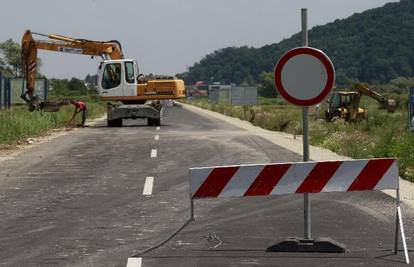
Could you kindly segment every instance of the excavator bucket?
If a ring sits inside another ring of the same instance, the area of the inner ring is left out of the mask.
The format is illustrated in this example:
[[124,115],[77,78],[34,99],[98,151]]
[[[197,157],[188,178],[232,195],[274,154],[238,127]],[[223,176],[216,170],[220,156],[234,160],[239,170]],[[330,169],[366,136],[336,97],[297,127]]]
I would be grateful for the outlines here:
[[395,111],[397,107],[396,101],[393,99],[388,99],[387,102],[387,111],[391,113],[395,112]]
[[40,103],[40,109],[44,112],[58,112],[63,105],[65,105],[69,104],[65,101],[45,101]]

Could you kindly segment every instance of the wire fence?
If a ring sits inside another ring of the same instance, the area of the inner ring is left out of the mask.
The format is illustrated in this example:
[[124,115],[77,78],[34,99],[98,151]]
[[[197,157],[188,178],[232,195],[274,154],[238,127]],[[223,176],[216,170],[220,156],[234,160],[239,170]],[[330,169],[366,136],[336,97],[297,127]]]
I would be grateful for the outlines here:
[[258,105],[258,96],[256,87],[245,87],[235,86],[235,87],[216,89],[215,88],[209,89],[208,96],[210,102],[218,104],[227,104],[236,106],[237,105]]
[[[15,77],[11,78],[3,76],[0,72],[0,110],[9,109],[12,105],[25,104],[24,100],[20,97],[22,93],[26,87],[26,82],[24,78],[20,77]],[[48,96],[49,86],[47,78],[40,78],[36,79],[35,88],[35,94],[42,100],[46,100]]]

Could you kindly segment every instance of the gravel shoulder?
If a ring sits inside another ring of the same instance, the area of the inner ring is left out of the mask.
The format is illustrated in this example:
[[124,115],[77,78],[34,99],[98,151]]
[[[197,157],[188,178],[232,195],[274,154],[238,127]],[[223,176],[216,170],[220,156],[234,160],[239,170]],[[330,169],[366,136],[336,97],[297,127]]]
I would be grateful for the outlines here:
[[[7,160],[12,160],[16,156],[25,151],[32,148],[44,143],[48,142],[62,136],[75,132],[79,130],[79,128],[65,127],[53,129],[40,136],[32,137],[27,138],[25,143],[16,146],[12,145],[6,145],[0,146],[0,163]],[[92,120],[88,120],[88,125],[93,126],[106,118],[106,115]]]

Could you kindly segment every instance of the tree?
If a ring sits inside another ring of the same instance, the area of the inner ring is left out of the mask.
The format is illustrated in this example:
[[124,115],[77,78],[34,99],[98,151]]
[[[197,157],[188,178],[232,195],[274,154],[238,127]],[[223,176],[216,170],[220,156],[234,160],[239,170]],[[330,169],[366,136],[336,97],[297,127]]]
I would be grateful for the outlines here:
[[4,57],[0,59],[0,67],[4,67],[3,68],[8,70],[15,76],[20,76],[22,75],[21,60],[21,48],[19,44],[15,42],[11,39],[8,39],[7,41],[0,43],[0,50]]
[[68,90],[73,91],[79,91],[81,93],[86,94],[88,90],[88,89],[85,84],[84,81],[80,80],[76,78],[73,78],[69,81],[68,86]]
[[258,93],[260,96],[269,97],[275,97],[277,96],[277,92],[276,92],[274,80],[273,73],[269,72],[263,72],[259,75],[260,77],[260,85],[258,89]]
[[[414,27],[414,0],[402,0],[394,3],[389,3],[381,7],[355,14],[345,19],[340,19],[322,26],[315,26],[309,31],[310,45],[324,51],[331,58],[337,73],[336,85],[345,87],[352,79],[372,83],[382,83],[391,81],[399,76],[404,77],[414,76],[414,43],[412,39]],[[301,34],[295,34],[288,38],[278,43],[263,46],[258,48],[245,46],[222,48],[207,55],[188,69],[182,76],[188,84],[201,80],[209,80],[212,76],[218,81],[237,84],[263,81],[260,76],[262,72],[272,72],[277,61],[284,52],[301,45]]]

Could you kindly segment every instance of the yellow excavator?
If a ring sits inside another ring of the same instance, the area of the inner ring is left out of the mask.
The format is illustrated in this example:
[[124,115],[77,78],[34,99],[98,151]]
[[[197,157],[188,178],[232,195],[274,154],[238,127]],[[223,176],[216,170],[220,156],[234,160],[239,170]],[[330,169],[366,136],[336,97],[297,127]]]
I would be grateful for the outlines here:
[[328,101],[328,106],[325,112],[325,117],[326,121],[331,121],[337,118],[342,119],[346,121],[355,121],[367,118],[367,110],[360,107],[360,101],[362,96],[366,95],[378,101],[381,105],[381,107],[387,109],[388,112],[394,112],[396,109],[396,104],[395,100],[387,98],[378,93],[371,89],[365,84],[359,83],[354,85],[354,91],[336,91],[332,92]]
[[[26,87],[23,91],[21,97],[28,105],[30,111],[38,110],[42,107],[52,106],[56,106],[56,103],[48,102],[39,98],[35,92],[36,69],[37,63],[37,53],[39,49],[65,53],[78,54],[93,56],[100,56],[102,59],[98,71],[98,93],[102,101],[114,101],[123,103],[125,105],[115,105],[108,103],[107,121],[109,127],[118,126],[122,126],[122,119],[129,119],[146,118],[148,121],[148,125],[160,125],[161,121],[162,107],[160,100],[185,98],[185,89],[183,80],[177,79],[170,76],[165,76],[161,78],[153,78],[139,74],[136,60],[132,59],[125,59],[122,50],[121,45],[117,40],[105,41],[97,41],[73,38],[55,34],[45,34],[35,33],[28,30],[24,34],[22,40],[22,55],[23,73],[26,80]],[[33,38],[33,34],[49,38],[45,40],[37,40]]]

